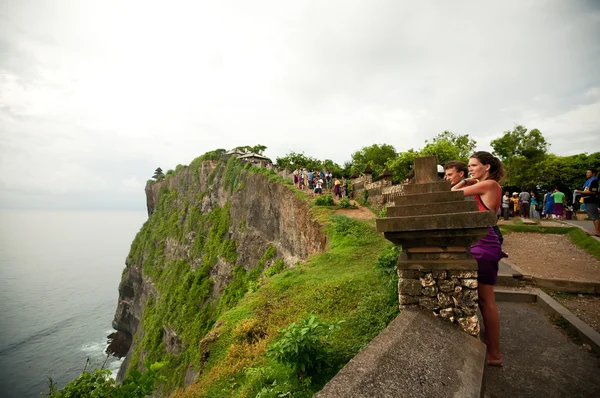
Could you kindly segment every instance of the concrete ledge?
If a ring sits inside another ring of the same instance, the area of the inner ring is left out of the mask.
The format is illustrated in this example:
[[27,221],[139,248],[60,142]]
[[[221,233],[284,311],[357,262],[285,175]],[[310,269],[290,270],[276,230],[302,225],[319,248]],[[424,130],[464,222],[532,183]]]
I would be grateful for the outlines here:
[[528,282],[531,283],[531,281],[529,281],[521,275],[499,273],[497,279],[497,285],[503,286],[520,287],[525,287]]
[[570,324],[577,332],[578,336],[581,340],[583,342],[589,345],[596,354],[600,355],[600,334],[593,329],[588,325],[582,321],[566,308],[544,292],[540,290],[538,294],[538,299],[537,303],[548,313],[551,315],[559,316]]
[[467,271],[477,271],[477,263],[475,259],[455,260],[404,260],[400,259],[397,264],[398,269],[417,270],[423,271],[434,270],[444,270]]
[[497,301],[524,302],[536,302],[545,312],[551,316],[557,316],[566,321],[576,332],[581,341],[589,345],[596,354],[600,355],[600,334],[547,294],[537,288],[524,289],[516,290],[507,288],[495,287],[495,296]]
[[[546,278],[541,278],[525,274],[525,272],[517,266],[505,259],[501,259],[499,264],[500,266],[500,272],[498,276],[498,284],[505,286],[518,286],[523,283],[533,283],[536,287],[545,288],[551,290],[571,293],[600,294],[600,282],[588,282]],[[511,275],[516,281],[510,279]]]
[[536,286],[556,291],[575,293],[600,294],[600,283],[576,281],[556,279],[549,279],[545,278],[531,277]]
[[537,294],[536,290],[540,290],[535,288],[515,290],[507,288],[495,287],[494,291],[495,293],[495,297],[497,301],[520,302],[526,302],[533,303],[537,301]]
[[486,347],[481,341],[463,332],[456,326],[425,311],[407,308],[378,336],[349,362],[315,397],[322,398],[373,397],[382,398],[393,397],[482,397],[485,388],[484,379],[486,364]]

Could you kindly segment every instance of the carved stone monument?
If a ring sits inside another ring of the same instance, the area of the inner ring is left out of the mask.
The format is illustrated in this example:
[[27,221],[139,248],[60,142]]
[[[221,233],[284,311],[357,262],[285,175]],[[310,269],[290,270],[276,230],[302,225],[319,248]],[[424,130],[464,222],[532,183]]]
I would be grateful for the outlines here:
[[477,336],[480,330],[477,315],[477,264],[468,251],[469,247],[488,233],[488,227],[495,225],[496,215],[491,212],[478,211],[477,202],[465,199],[462,191],[451,191],[449,182],[440,181],[437,172],[437,161],[435,157],[416,158],[414,164],[415,182],[404,186],[405,195],[395,198],[395,206],[387,207],[387,217],[377,220],[377,230],[393,243],[403,248],[398,261],[399,289],[399,303],[401,307],[416,306],[459,325],[463,330],[472,335]]

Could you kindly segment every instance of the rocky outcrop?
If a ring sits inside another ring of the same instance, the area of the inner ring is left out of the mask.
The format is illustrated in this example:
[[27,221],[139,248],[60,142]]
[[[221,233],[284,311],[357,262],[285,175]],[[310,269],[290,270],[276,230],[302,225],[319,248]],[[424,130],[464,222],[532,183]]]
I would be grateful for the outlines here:
[[[291,266],[313,254],[325,250],[327,241],[319,223],[310,217],[308,204],[289,187],[262,174],[239,168],[233,184],[231,173],[226,176],[226,164],[216,161],[203,161],[195,169],[184,167],[162,181],[147,185],[146,192],[149,217],[154,217],[162,195],[173,190],[177,191],[176,202],[167,204],[172,211],[181,214],[179,221],[182,225],[192,208],[200,209],[203,214],[208,214],[216,208],[228,208],[231,224],[225,236],[236,243],[237,258],[234,265],[221,256],[210,268],[212,287],[211,301],[217,300],[233,277],[234,266],[241,265],[248,271],[256,267],[268,246],[274,246],[277,258],[284,259],[286,266]],[[144,332],[142,317],[146,304],[150,298],[158,299],[159,293],[155,286],[156,282],[143,272],[146,256],[133,258],[130,254],[125,262],[127,266],[119,287],[119,300],[113,323],[115,329],[129,337],[136,336],[117,378],[122,379],[125,370],[129,365],[133,351]],[[204,259],[192,253],[191,247],[196,235],[203,231],[193,230],[179,239],[170,237],[160,242],[152,242],[156,247],[160,246],[165,258],[172,260],[184,260],[194,269],[199,267]],[[163,333],[164,345],[171,354],[177,355],[184,344],[180,337],[183,333],[169,325],[164,325]]]

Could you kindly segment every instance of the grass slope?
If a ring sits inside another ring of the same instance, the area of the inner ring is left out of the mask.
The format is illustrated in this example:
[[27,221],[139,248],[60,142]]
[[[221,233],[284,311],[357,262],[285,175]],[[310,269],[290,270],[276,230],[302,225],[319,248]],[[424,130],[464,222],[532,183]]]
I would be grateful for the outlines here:
[[[387,325],[398,313],[395,272],[385,273],[395,268],[395,258],[390,244],[368,224],[335,214],[331,208],[312,207],[311,211],[315,217],[324,222],[330,239],[330,249],[312,257],[308,261],[268,277],[262,277],[237,305],[220,316],[214,328],[199,346],[207,358],[200,375],[191,387],[175,392],[173,397],[263,397],[312,396],[349,360]],[[279,330],[293,322],[297,323],[309,314],[315,314],[322,322],[333,323],[343,320],[340,328],[329,339],[331,368],[318,378],[300,378],[292,368],[277,362],[267,354],[267,347],[280,337]],[[378,262],[381,253],[389,253],[386,258]]]

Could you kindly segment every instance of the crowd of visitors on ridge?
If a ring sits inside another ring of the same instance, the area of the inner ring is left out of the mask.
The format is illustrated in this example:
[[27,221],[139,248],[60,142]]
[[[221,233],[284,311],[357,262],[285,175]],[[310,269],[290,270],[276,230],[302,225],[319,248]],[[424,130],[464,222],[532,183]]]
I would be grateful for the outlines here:
[[350,196],[350,181],[343,175],[342,179],[334,178],[331,171],[325,169],[319,170],[315,169],[311,170],[306,168],[300,168],[293,171],[293,180],[296,187],[303,190],[307,189],[318,195],[322,194],[324,189],[334,194],[334,197],[342,198]]

